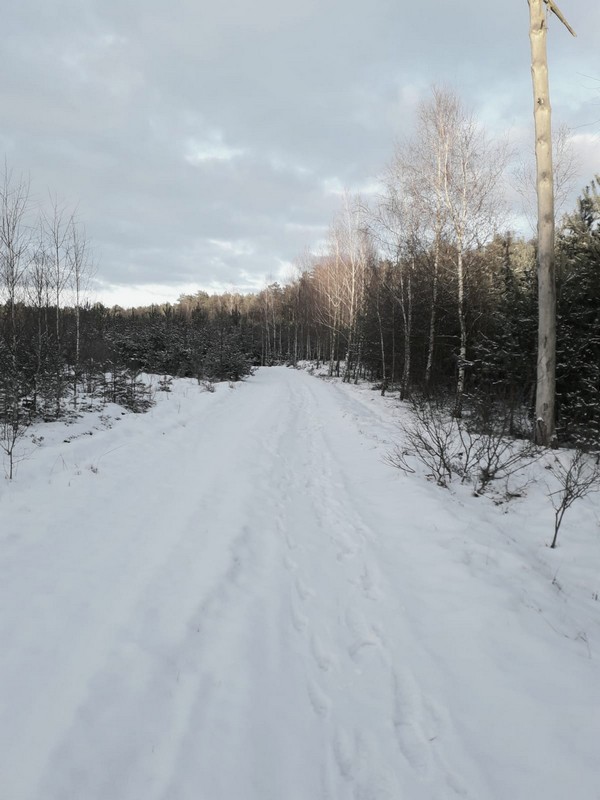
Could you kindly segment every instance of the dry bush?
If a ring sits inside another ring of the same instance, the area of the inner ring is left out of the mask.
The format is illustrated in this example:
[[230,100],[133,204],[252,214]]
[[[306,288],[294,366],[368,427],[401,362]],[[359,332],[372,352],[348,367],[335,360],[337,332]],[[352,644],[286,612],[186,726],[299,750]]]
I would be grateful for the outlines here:
[[576,500],[581,499],[587,495],[600,489],[600,471],[599,456],[590,454],[577,448],[568,458],[556,456],[548,467],[560,485],[558,489],[547,494],[555,510],[554,535],[550,547],[554,549],[557,543],[558,533],[566,512]]
[[476,494],[483,493],[493,481],[508,478],[540,457],[541,451],[529,441],[510,437],[508,433],[511,422],[509,415],[502,406],[486,409],[484,414],[481,407],[474,407],[460,419],[453,415],[451,405],[444,399],[419,397],[411,400],[411,420],[403,428],[405,444],[387,455],[388,463],[407,472],[415,473],[412,462],[416,461],[421,463],[439,486],[447,487],[455,477],[463,482],[472,481]]

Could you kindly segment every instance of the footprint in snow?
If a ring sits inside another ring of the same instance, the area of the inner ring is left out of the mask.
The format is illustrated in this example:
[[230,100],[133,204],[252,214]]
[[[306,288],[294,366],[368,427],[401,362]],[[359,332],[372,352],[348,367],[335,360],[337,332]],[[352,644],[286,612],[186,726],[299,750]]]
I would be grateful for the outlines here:
[[304,601],[315,595],[314,591],[303,582],[301,578],[297,577],[295,582],[296,590],[300,599]]
[[331,706],[331,702],[329,698],[317,684],[310,679],[307,679],[306,688],[311,705],[314,711],[318,716],[323,717],[328,716]]
[[407,674],[402,677],[395,668],[392,672],[392,685],[394,702],[392,719],[397,742],[400,750],[412,768],[422,777],[428,777],[431,771],[431,765],[432,759],[429,750],[430,745],[424,736],[420,719],[422,715],[419,701],[420,691],[418,686],[412,677]]
[[299,634],[306,629],[308,622],[307,618],[300,610],[297,605],[297,601],[293,594],[290,596],[290,612],[293,626]]
[[288,571],[293,572],[297,569],[297,562],[296,562],[288,556],[286,555],[283,559],[284,566]]
[[328,653],[317,635],[313,633],[311,637],[310,648],[311,646],[311,652],[319,668],[323,671],[327,671],[332,667],[333,660],[330,654]]

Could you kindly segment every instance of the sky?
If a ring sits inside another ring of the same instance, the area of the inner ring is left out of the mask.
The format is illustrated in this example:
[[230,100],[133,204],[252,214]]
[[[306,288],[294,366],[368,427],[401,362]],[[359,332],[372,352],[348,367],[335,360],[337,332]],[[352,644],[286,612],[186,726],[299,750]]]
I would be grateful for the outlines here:
[[[50,195],[77,211],[93,253],[92,299],[127,306],[176,300],[180,294],[198,291],[250,291],[289,276],[298,256],[323,242],[344,190],[369,192],[392,156],[395,144],[412,133],[417,105],[427,97],[434,83],[452,87],[492,133],[505,134],[524,155],[534,146],[527,0],[491,3],[474,0],[371,0],[367,3],[354,0],[232,0],[209,3],[203,0],[3,0],[0,152],[14,173],[30,176],[32,202],[44,206]],[[554,122],[569,125],[582,186],[600,169],[600,4],[581,0],[562,0],[560,8],[579,36],[573,38],[555,17],[550,20],[549,53]]]

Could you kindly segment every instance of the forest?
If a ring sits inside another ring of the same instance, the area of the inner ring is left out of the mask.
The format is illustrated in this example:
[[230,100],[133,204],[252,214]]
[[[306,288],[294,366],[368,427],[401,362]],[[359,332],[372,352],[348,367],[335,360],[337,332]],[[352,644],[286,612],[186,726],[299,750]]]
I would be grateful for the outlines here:
[[[142,372],[195,377],[200,381],[240,380],[256,366],[314,361],[345,381],[374,380],[382,393],[395,388],[402,397],[435,397],[457,418],[481,408],[506,421],[511,435],[529,437],[534,406],[537,326],[536,241],[507,229],[504,195],[510,147],[491,138],[451,91],[437,89],[420,108],[413,138],[398,145],[380,180],[381,192],[368,199],[346,193],[340,199],[340,210],[319,253],[308,251],[297,259],[294,275],[284,285],[274,282],[256,294],[183,295],[177,303],[133,309],[111,308],[87,301],[91,262],[84,226],[56,202],[49,213],[39,214],[30,201],[28,183],[5,172],[0,199],[0,411],[4,446],[8,453],[20,431],[34,420],[53,420],[106,400],[142,412],[152,400],[139,377]],[[600,443],[600,275],[600,194],[596,178],[582,190],[576,205],[558,220],[556,243],[558,309],[557,403],[559,443],[595,449]]]

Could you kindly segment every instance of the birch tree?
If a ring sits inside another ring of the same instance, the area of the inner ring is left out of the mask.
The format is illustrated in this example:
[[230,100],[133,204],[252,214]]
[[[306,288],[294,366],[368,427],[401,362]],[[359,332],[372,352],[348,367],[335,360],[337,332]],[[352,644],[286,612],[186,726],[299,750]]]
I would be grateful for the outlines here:
[[437,87],[433,87],[431,100],[420,103],[418,113],[417,130],[409,148],[403,167],[406,172],[412,172],[410,191],[422,214],[422,218],[429,227],[432,252],[431,299],[428,332],[427,356],[424,380],[426,386],[430,385],[433,363],[436,333],[438,296],[441,261],[442,243],[447,223],[447,214],[444,191],[446,174],[449,168],[455,101],[454,94]]
[[57,199],[52,198],[50,212],[43,217],[44,234],[46,242],[47,262],[50,279],[52,300],[54,304],[55,362],[54,378],[55,384],[55,413],[58,418],[61,414],[61,406],[64,390],[64,367],[63,346],[61,324],[61,309],[64,299],[64,293],[69,283],[71,263],[70,255],[73,215],[68,213],[65,208],[60,206]]
[[317,322],[327,330],[329,340],[328,344],[327,359],[329,363],[329,376],[339,375],[339,344],[341,312],[341,294],[340,265],[333,254],[327,254],[317,260],[312,275],[316,296],[315,309]]
[[490,240],[502,219],[502,203],[500,183],[507,161],[507,147],[502,143],[491,141],[470,113],[466,111],[458,97],[451,90],[434,89],[430,113],[444,120],[438,130],[444,139],[439,148],[444,157],[441,166],[441,184],[444,213],[447,217],[449,233],[454,253],[454,264],[457,286],[457,310],[460,334],[457,367],[456,397],[454,414],[461,416],[466,380],[466,371],[468,364],[467,285],[468,251]]
[[0,193],[0,275],[1,287],[9,313],[10,337],[13,360],[17,357],[16,307],[25,283],[25,277],[31,258],[31,229],[28,223],[28,215],[30,208],[28,183],[23,179],[15,180],[9,170],[5,167]]
[[346,360],[344,374],[344,381],[350,381],[352,372],[356,375],[360,362],[360,350],[361,344],[358,326],[360,313],[364,297],[365,283],[365,273],[369,250],[367,230],[359,199],[346,194],[344,198],[342,210],[333,224],[330,235],[330,250],[335,262],[337,276],[339,281],[338,292],[341,304],[343,327],[346,332]]
[[407,168],[404,151],[399,149],[387,170],[385,177],[385,193],[381,198],[375,213],[375,228],[378,232],[378,241],[393,268],[385,272],[385,284],[395,304],[400,310],[403,338],[403,368],[400,392],[402,400],[408,395],[411,378],[413,328],[413,288],[417,257],[424,246],[423,220],[427,218],[427,206],[421,205],[419,192],[415,190],[413,171]]
[[29,196],[29,185],[25,180],[14,180],[6,165],[0,189],[0,297],[4,295],[5,306],[8,312],[8,329],[5,341],[0,333],[0,447],[6,455],[9,463],[7,477],[12,480],[15,450],[18,440],[22,437],[29,422],[28,414],[23,406],[23,400],[27,394],[27,382],[24,373],[23,343],[17,320],[17,305],[24,297],[27,271],[31,260],[31,228],[27,217],[30,209]]
[[81,317],[82,299],[87,286],[90,265],[85,230],[73,217],[70,221],[68,234],[69,242],[67,249],[68,266],[67,270],[73,297],[73,305],[75,313],[75,347],[73,369],[73,406],[77,408],[77,394],[80,372],[81,334]]

